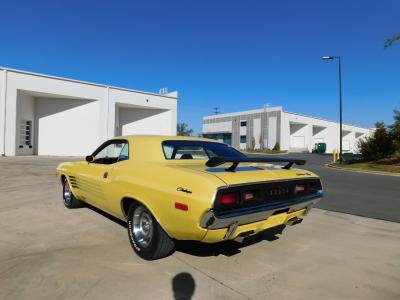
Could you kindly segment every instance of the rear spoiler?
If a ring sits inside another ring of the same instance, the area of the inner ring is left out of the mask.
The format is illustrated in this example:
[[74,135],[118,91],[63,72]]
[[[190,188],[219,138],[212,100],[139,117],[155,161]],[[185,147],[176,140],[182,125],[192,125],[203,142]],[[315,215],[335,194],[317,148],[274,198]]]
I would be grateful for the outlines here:
[[239,163],[245,162],[246,163],[276,163],[284,162],[287,163],[282,169],[290,169],[293,164],[300,165],[304,165],[307,161],[300,159],[286,158],[272,157],[268,157],[265,156],[261,157],[213,157],[209,159],[206,163],[206,167],[216,167],[225,163],[233,163],[230,167],[225,170],[227,171],[234,172]]

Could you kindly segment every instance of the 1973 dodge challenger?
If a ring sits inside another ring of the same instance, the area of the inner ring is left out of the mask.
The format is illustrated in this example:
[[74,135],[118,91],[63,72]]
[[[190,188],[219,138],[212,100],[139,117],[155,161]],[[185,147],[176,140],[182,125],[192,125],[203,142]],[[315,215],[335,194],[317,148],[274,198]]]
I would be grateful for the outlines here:
[[68,208],[76,208],[88,203],[122,220],[127,222],[129,240],[135,252],[141,257],[148,260],[157,259],[168,255],[173,251],[176,240],[195,240],[207,243],[211,243],[234,239],[239,241],[269,228],[284,224],[293,225],[301,222],[303,217],[322,196],[322,185],[318,176],[308,171],[292,168],[292,164],[303,165],[306,161],[296,159],[268,157],[250,157],[223,143],[208,139],[184,137],[148,136],[122,136],[107,141],[90,155],[86,157],[86,161],[61,163],[57,169],[57,175],[61,181],[63,189],[63,203]]

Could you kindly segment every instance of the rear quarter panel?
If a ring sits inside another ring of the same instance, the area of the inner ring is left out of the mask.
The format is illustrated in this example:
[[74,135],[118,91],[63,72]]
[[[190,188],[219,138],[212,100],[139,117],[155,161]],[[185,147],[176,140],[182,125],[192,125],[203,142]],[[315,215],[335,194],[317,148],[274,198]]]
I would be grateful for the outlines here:
[[[196,170],[180,170],[159,162],[145,162],[135,161],[135,162],[118,165],[115,166],[112,190],[114,194],[110,209],[115,213],[121,212],[121,200],[125,197],[133,198],[142,203],[149,209],[167,233],[172,237],[177,239],[200,240],[204,237],[206,230],[198,226],[201,217],[206,211],[211,208],[213,198],[217,187],[225,184],[216,177]],[[189,207],[187,211],[180,210],[175,208],[175,202],[186,204]],[[191,193],[182,192],[177,190],[180,187],[189,190]]]

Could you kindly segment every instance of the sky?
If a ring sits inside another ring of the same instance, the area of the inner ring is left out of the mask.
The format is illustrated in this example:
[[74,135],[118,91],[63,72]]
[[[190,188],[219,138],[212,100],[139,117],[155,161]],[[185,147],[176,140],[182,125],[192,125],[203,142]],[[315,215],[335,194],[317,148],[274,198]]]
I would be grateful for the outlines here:
[[202,117],[213,114],[213,107],[219,107],[222,113],[261,108],[267,103],[273,106],[283,106],[284,110],[338,121],[338,61],[323,61],[320,56],[333,55],[342,57],[343,80],[343,117],[345,123],[372,127],[376,121],[392,122],[393,109],[400,109],[400,42],[385,50],[383,46],[385,39],[400,31],[400,0],[328,1],[319,0],[243,1],[189,1],[151,1],[39,1],[0,0],[1,14],[0,39],[0,66],[153,92],[165,87],[179,92],[178,109],[178,122],[187,122],[196,133],[201,132]]

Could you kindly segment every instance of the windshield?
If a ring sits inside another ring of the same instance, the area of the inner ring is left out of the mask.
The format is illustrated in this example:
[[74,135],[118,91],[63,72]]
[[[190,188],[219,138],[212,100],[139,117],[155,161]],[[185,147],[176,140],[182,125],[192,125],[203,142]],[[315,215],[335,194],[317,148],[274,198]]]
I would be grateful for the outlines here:
[[225,144],[220,143],[199,141],[172,140],[170,141],[164,141],[162,144],[163,151],[166,159],[207,159],[214,157],[232,157],[241,158],[246,157],[245,155],[233,148]]

